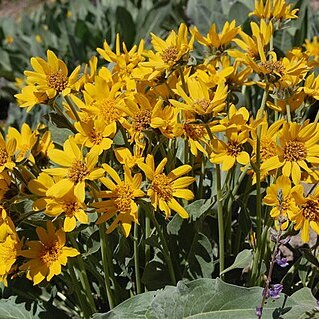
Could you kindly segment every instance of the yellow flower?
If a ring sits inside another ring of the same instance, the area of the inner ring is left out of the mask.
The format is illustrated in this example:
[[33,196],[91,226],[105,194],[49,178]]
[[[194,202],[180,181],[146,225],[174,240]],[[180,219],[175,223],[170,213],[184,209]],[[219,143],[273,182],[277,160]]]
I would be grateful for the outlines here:
[[292,5],[293,4],[288,4],[287,5],[286,0],[255,0],[255,8],[253,12],[249,13],[250,17],[252,15],[259,17],[261,19],[265,19],[269,20],[273,19],[282,21],[285,20],[295,19],[299,16],[296,15],[299,9],[291,9]]
[[282,167],[282,175],[289,177],[291,177],[295,185],[299,185],[301,178],[301,170],[310,173],[312,172],[308,165],[311,164],[319,164],[319,144],[318,146],[319,134],[318,125],[313,123],[306,122],[302,125],[294,122],[284,124],[282,131],[279,137],[279,148],[277,148],[277,155],[271,157],[261,164],[261,170],[268,171]]
[[125,83],[127,90],[136,90],[136,83],[132,76],[132,72],[133,73],[140,62],[145,60],[144,53],[145,53],[144,46],[144,40],[141,40],[138,46],[135,45],[128,51],[124,42],[122,46],[123,48],[123,54],[121,51],[119,34],[117,34],[116,39],[116,48],[115,52],[112,51],[106,41],[105,41],[103,45],[103,49],[97,48],[98,53],[107,61],[114,64],[112,71],[114,78],[115,82],[121,82]]
[[13,159],[16,149],[17,141],[13,138],[8,138],[8,135],[7,137],[7,141],[5,141],[1,133],[0,134],[0,173],[4,171],[6,169],[12,170],[15,166],[15,161],[14,163]]
[[45,92],[38,92],[37,87],[34,85],[28,85],[24,87],[23,87],[20,93],[14,95],[16,99],[17,98],[19,106],[22,108],[27,108],[28,113],[32,108],[33,108],[33,106],[38,104],[45,103],[47,100],[47,96]]
[[21,129],[21,133],[16,129],[12,127],[9,127],[7,136],[9,140],[11,139],[15,139],[16,143],[16,147],[15,158],[16,162],[20,162],[26,159],[30,160],[33,164],[35,162],[34,157],[31,152],[37,141],[36,131],[33,132],[29,126],[25,123],[23,123]]
[[12,177],[5,171],[0,174],[0,201],[1,201],[6,198],[6,194],[10,189],[11,179]]
[[194,114],[203,115],[216,115],[225,108],[228,88],[222,80],[214,90],[210,90],[210,88],[202,82],[194,78],[189,78],[187,82],[189,93],[189,95],[186,93],[180,84],[177,84],[176,93],[183,98],[184,102],[180,102],[172,99],[169,100],[171,104],[179,109],[189,111]]
[[299,207],[297,211],[292,213],[289,217],[290,217],[291,221],[295,223],[294,227],[295,231],[301,229],[301,239],[305,242],[309,242],[309,228],[313,229],[319,236],[319,188],[318,186],[310,196],[304,197],[303,192],[303,188],[304,187],[300,186],[299,191],[294,192],[294,196],[296,203]]
[[76,220],[83,224],[88,224],[89,220],[88,216],[85,212],[86,206],[84,203],[84,198],[78,198],[74,193],[74,189],[72,189],[63,196],[59,198],[50,198],[46,200],[45,214],[54,217],[64,214],[65,216],[64,220],[63,229],[66,232],[70,232],[74,230],[76,226]]
[[53,51],[47,49],[47,61],[39,57],[35,57],[31,58],[31,65],[35,71],[25,71],[24,73],[27,77],[27,82],[32,85],[36,86],[37,92],[41,93],[45,93],[50,100],[61,93],[64,96],[70,93],[74,83],[76,82],[77,78],[80,69],[80,65],[74,70],[70,76],[68,76],[68,70],[66,64],[61,60],[57,58]]
[[271,184],[267,189],[267,193],[263,200],[265,204],[272,207],[270,212],[270,216],[275,219],[276,227],[280,227],[283,231],[287,228],[289,224],[289,220],[288,218],[291,214],[295,213],[298,208],[293,197],[293,193],[299,189],[298,187],[291,187],[291,183],[289,178],[285,176],[281,176],[277,178],[277,179],[275,184]]
[[7,44],[11,45],[12,44],[14,43],[14,39],[13,36],[9,35],[8,35],[5,40]]
[[82,152],[71,136],[63,145],[63,150],[54,149],[49,151],[48,155],[51,161],[63,167],[45,169],[44,172],[54,176],[58,176],[62,178],[58,182],[48,189],[46,196],[61,197],[68,193],[74,186],[74,194],[79,198],[85,198],[85,180],[95,180],[103,176],[104,170],[101,168],[94,168],[98,160],[98,154],[91,151],[84,157]]
[[233,21],[229,23],[228,20],[224,25],[222,31],[218,34],[216,24],[212,24],[206,37],[203,37],[198,30],[196,26],[190,30],[191,32],[199,43],[209,48],[214,48],[222,51],[225,50],[227,45],[236,37],[240,30],[239,26],[236,27],[236,22],[234,19]]
[[235,164],[237,162],[243,165],[247,165],[250,161],[250,157],[248,153],[244,149],[243,144],[247,142],[248,138],[248,131],[246,130],[240,133],[232,130],[226,131],[227,143],[220,140],[215,140],[211,141],[213,150],[210,156],[210,162],[217,164],[222,164],[221,170],[226,171],[232,168]]
[[37,227],[36,231],[40,241],[29,241],[26,243],[29,249],[20,251],[21,256],[31,259],[25,263],[19,268],[22,270],[27,270],[27,278],[33,281],[34,285],[36,285],[43,281],[46,278],[49,282],[53,276],[58,275],[62,272],[61,265],[66,265],[69,257],[73,257],[79,255],[79,253],[75,248],[67,247],[65,246],[66,240],[65,232],[60,229],[56,231],[52,222],[48,221],[47,224],[47,230],[41,227]]
[[319,43],[318,38],[319,37],[315,36],[310,40],[308,39],[305,40],[305,44],[303,46],[305,47],[306,51],[305,53],[310,57],[313,58],[314,61],[319,62]]
[[107,233],[111,233],[119,224],[121,226],[125,237],[128,237],[131,227],[132,222],[138,223],[138,208],[135,199],[145,195],[141,189],[142,177],[141,173],[135,174],[133,178],[128,167],[124,166],[124,181],[122,181],[116,171],[107,164],[103,164],[103,167],[110,177],[109,179],[105,177],[100,179],[103,184],[108,190],[99,192],[96,197],[107,198],[107,200],[93,203],[92,206],[96,208],[98,212],[103,212],[104,214],[98,219],[97,223],[99,224],[109,220],[117,214],[111,225],[107,228]]
[[128,148],[122,147],[116,148],[114,149],[114,153],[116,158],[121,164],[126,166],[131,169],[132,168],[139,163],[143,163],[144,162],[143,151],[145,149],[137,144],[134,145],[133,154]]
[[7,278],[13,270],[14,264],[15,263],[21,246],[19,238],[14,225],[12,221],[2,206],[0,206],[0,282],[4,282],[7,287]]
[[96,153],[99,155],[105,150],[109,150],[113,142],[109,137],[113,132],[113,128],[109,125],[110,126],[105,125],[105,121],[101,118],[96,119],[85,122],[75,122],[74,126],[78,132],[75,136],[75,143],[85,146],[90,149],[91,149],[92,153]]
[[171,31],[171,32],[165,41],[151,32],[152,39],[151,42],[154,49],[155,49],[156,53],[151,51],[144,54],[148,58],[148,62],[141,62],[140,65],[147,68],[153,69],[153,71],[149,76],[148,80],[151,80],[161,75],[162,72],[169,70],[175,67],[180,64],[185,64],[187,61],[189,52],[193,49],[194,37],[193,35],[188,42],[188,32],[187,27],[183,22],[180,26],[177,35],[175,31]]
[[163,159],[155,169],[154,156],[149,154],[146,159],[146,163],[139,163],[138,165],[144,172],[146,176],[151,182],[151,184],[147,192],[147,194],[150,198],[155,210],[159,209],[165,213],[165,217],[169,219],[172,210],[178,213],[183,218],[188,218],[189,215],[185,209],[178,202],[174,197],[181,198],[188,200],[192,200],[194,196],[191,190],[185,188],[195,181],[195,178],[188,176],[180,177],[191,171],[192,167],[189,165],[183,165],[172,170],[167,176],[163,171],[167,162],[167,158]]

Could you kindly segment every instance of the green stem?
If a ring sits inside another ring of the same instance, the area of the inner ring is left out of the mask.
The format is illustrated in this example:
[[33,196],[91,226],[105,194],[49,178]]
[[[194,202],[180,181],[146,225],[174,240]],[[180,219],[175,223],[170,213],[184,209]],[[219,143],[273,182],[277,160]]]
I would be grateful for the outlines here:
[[71,110],[73,114],[77,121],[80,121],[80,118],[75,108],[74,102],[72,100],[69,96],[66,96],[64,97],[66,101],[70,107]]
[[217,204],[218,222],[218,226],[219,246],[219,265],[220,265],[219,269],[220,277],[224,269],[225,252],[224,243],[225,238],[224,234],[224,230],[223,209],[223,200],[221,184],[221,176],[220,165],[216,163],[216,167],[217,197]]
[[[80,272],[80,280],[82,284],[83,288],[85,292],[86,298],[90,306],[91,312],[91,314],[96,313],[96,308],[91,289],[90,285],[85,268],[85,266],[82,258],[79,254],[76,258]],[[72,242],[73,247],[79,250],[78,247],[76,240],[73,236],[70,236],[71,244]]]
[[91,314],[91,310],[90,307],[87,302],[85,297],[82,293],[83,289],[81,288],[84,288],[80,285],[74,270],[75,269],[74,264],[74,262],[70,261],[68,264],[68,268],[72,282],[74,291],[78,300],[80,308],[83,313],[84,318],[89,318]]
[[287,117],[287,121],[289,122],[293,121],[291,119],[291,115],[290,104],[288,103],[286,103],[286,109]]
[[181,68],[179,68],[179,73],[181,78],[182,86],[183,89],[188,96],[189,92],[185,79],[183,72],[183,69]]
[[108,264],[107,247],[106,232],[106,228],[104,223],[103,223],[99,225],[99,229],[100,241],[102,258],[102,262],[104,274],[104,281],[106,293],[107,296],[110,309],[114,308],[114,302],[110,281],[110,277]]
[[149,213],[152,221],[156,229],[161,241],[163,248],[163,252],[162,250],[165,259],[166,259],[167,266],[169,271],[170,278],[173,285],[176,285],[176,278],[172,261],[168,245],[165,237],[157,220],[154,214],[154,212],[152,209]]
[[134,259],[135,273],[136,289],[136,293],[139,294],[142,292],[141,286],[141,282],[139,264],[139,255],[138,242],[139,238],[138,233],[138,227],[137,223],[134,223]]

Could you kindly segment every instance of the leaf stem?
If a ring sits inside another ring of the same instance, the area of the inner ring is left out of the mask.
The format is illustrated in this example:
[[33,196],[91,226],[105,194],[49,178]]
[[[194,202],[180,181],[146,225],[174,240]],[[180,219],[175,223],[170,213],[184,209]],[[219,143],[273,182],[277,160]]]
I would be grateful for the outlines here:
[[137,223],[134,223],[134,259],[135,275],[136,289],[136,293],[139,294],[142,292],[141,285],[140,271],[139,262],[139,251],[138,242],[139,240],[138,227]]

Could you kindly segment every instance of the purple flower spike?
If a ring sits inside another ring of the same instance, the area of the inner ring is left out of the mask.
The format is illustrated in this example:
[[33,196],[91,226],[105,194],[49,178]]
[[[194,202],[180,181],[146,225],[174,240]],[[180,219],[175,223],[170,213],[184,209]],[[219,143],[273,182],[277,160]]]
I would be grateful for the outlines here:
[[269,297],[271,297],[273,299],[278,299],[280,297],[280,293],[281,293],[283,289],[283,285],[279,284],[275,284],[274,286],[273,284],[273,287],[269,289]]

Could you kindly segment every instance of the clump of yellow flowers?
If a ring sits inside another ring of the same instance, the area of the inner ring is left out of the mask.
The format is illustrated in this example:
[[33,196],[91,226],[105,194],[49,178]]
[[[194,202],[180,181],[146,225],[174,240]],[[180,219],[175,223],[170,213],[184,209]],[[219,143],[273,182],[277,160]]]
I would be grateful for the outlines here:
[[[48,127],[42,124],[31,128],[25,122],[19,130],[10,127],[5,135],[0,135],[0,177],[2,201],[0,223],[0,280],[6,282],[12,272],[23,273],[36,284],[60,274],[70,258],[80,254],[74,234],[86,227],[97,225],[107,234],[115,231],[129,239],[132,235],[132,226],[138,227],[142,218],[150,217],[151,223],[159,232],[157,219],[162,216],[167,222],[176,214],[186,220],[190,215],[186,205],[192,201],[207,198],[204,183],[210,175],[212,191],[209,196],[216,196],[217,202],[213,207],[220,224],[231,230],[237,220],[233,213],[233,201],[237,199],[238,184],[245,179],[256,190],[255,207],[251,232],[256,234],[257,243],[262,240],[261,234],[269,214],[273,219],[275,229],[300,231],[302,240],[308,242],[310,228],[319,235],[319,188],[311,187],[319,182],[319,111],[313,123],[306,119],[307,110],[318,100],[319,78],[314,71],[318,64],[318,56],[313,46],[318,46],[317,38],[306,41],[304,47],[296,48],[280,57],[273,49],[273,36],[291,19],[296,19],[298,12],[284,1],[256,1],[248,34],[235,21],[227,22],[220,31],[213,23],[207,35],[201,34],[197,28],[182,24],[163,38],[151,33],[150,48],[142,41],[129,50],[117,35],[114,51],[106,41],[102,48],[97,49],[102,64],[98,67],[98,58],[93,57],[84,69],[79,66],[72,70],[49,49],[46,58],[31,57],[31,70],[25,71],[26,84],[16,96],[19,105],[29,111],[41,104],[47,106],[48,113],[56,114],[69,131],[69,137],[62,143],[55,142]],[[33,214],[42,214],[46,223],[33,226],[37,235],[33,238],[19,237],[19,231],[31,216],[11,216],[10,207],[24,198],[33,200]],[[253,109],[237,98],[249,89],[254,89],[261,97]],[[219,250],[220,272],[224,267],[224,233],[219,229]],[[192,56],[195,49],[205,53],[195,64]],[[169,252],[164,255],[169,265]],[[265,205],[272,206],[270,214]],[[175,277],[170,273],[173,283]]]

